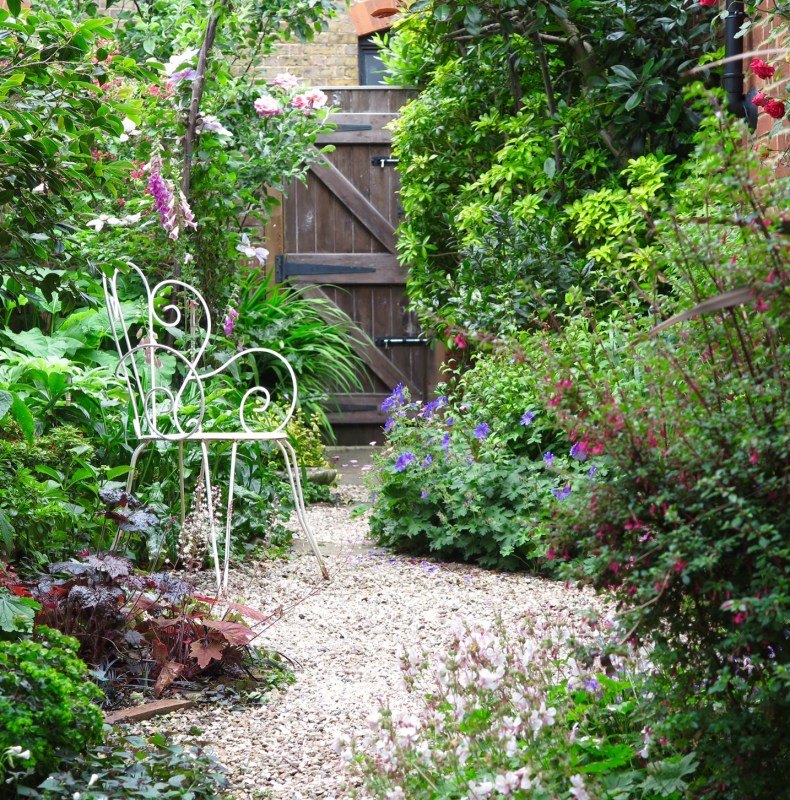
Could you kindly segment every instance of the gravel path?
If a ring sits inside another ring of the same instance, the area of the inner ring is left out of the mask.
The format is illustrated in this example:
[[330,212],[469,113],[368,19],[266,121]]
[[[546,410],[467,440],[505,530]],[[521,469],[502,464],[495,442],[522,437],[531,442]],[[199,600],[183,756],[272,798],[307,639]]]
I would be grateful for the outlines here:
[[363,733],[367,716],[385,699],[395,708],[407,708],[411,701],[400,680],[399,655],[404,645],[422,644],[432,649],[449,639],[449,625],[456,616],[489,622],[500,616],[507,623],[530,611],[550,612],[558,621],[571,619],[594,602],[592,596],[557,583],[520,574],[502,574],[471,567],[392,555],[368,543],[366,517],[352,518],[353,507],[367,496],[362,487],[340,486],[342,504],[315,506],[308,510],[311,525],[326,552],[332,581],[324,585],[310,552],[303,552],[292,561],[245,565],[231,573],[230,596],[267,613],[281,606],[290,611],[263,635],[264,644],[296,661],[296,684],[272,694],[268,703],[234,710],[216,706],[190,709],[140,725],[146,731],[160,730],[176,742],[198,727],[198,740],[211,748],[228,768],[239,799],[304,800],[350,797],[351,792],[332,746],[337,734]]

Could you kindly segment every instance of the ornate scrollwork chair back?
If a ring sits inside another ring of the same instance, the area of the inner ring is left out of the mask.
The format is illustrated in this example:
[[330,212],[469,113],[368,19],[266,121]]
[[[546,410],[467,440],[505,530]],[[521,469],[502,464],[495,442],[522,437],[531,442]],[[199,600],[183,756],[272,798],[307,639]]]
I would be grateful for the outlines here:
[[[132,424],[138,444],[132,456],[126,491],[131,492],[138,458],[153,440],[178,443],[182,525],[185,519],[184,444],[192,441],[200,446],[202,454],[202,475],[210,522],[210,541],[219,591],[227,589],[231,531],[232,502],[237,452],[239,442],[272,442],[282,453],[298,519],[325,578],[329,575],[306,518],[299,467],[294,449],[285,430],[296,409],[298,400],[297,380],[292,366],[282,354],[268,348],[252,348],[236,353],[215,370],[201,371],[212,330],[210,311],[203,297],[193,285],[174,279],[163,280],[152,287],[140,268],[130,264],[131,271],[143,284],[145,305],[142,322],[136,314],[132,322],[119,297],[119,271],[103,278],[107,312],[119,359],[116,372],[124,380],[132,402]],[[238,360],[263,357],[269,360],[280,378],[277,405],[273,401],[273,390],[261,385],[252,386],[244,393],[239,404],[237,429],[231,432],[210,430],[206,424],[206,400],[211,380],[224,374]],[[224,570],[220,566],[214,517],[209,446],[213,442],[232,442],[226,521]],[[188,353],[158,341],[160,334],[175,334],[174,342],[190,342]],[[261,420],[269,420],[269,425],[261,430]],[[119,544],[120,532],[112,547]],[[290,391],[282,391],[283,382]]]

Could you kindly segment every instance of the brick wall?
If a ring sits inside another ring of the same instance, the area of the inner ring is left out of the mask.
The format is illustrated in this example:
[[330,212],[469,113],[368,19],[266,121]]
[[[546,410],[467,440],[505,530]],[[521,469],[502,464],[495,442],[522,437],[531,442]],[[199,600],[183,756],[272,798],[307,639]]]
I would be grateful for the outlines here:
[[[752,56],[745,58],[745,70],[747,74],[746,92],[754,84],[759,91],[767,90],[768,95],[784,100],[786,97],[785,86],[790,68],[790,54],[787,29],[787,23],[777,18],[772,28],[765,26],[761,26],[750,32],[745,45],[747,52],[770,48],[786,48],[784,53],[767,53],[761,56],[764,61],[775,66],[786,75],[781,82],[763,81],[752,76],[748,66]],[[790,177],[790,123],[786,118],[781,132],[770,139],[766,137],[776,121],[760,110],[755,134],[758,139],[758,145],[762,146],[767,142],[771,152],[766,161],[766,165],[773,169],[777,177]],[[780,30],[782,35],[776,37],[776,30]],[[772,41],[767,41],[773,31]]]
[[265,59],[261,64],[258,72],[261,77],[271,80],[278,72],[289,71],[310,85],[329,86],[357,85],[359,81],[358,54],[358,39],[356,30],[346,9],[340,7],[337,17],[329,22],[329,29],[317,35],[313,42],[303,44],[297,40],[280,44],[274,53]]

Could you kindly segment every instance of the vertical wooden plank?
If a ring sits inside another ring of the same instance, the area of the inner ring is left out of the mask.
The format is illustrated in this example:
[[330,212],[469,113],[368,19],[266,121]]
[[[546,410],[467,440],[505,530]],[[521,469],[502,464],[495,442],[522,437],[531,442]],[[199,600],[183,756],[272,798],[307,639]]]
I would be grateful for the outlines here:
[[[357,227],[364,228],[361,224],[354,220],[353,216],[342,202],[335,199],[332,206],[332,223],[334,230],[335,252],[357,252],[355,237]],[[338,145],[336,151],[330,155],[332,161],[343,174],[347,174],[350,154],[349,145]]]

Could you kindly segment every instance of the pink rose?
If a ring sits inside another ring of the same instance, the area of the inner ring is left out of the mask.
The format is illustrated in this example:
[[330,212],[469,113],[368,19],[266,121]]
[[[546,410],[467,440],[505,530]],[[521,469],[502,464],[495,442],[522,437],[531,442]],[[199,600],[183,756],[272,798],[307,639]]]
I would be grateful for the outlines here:
[[308,101],[310,109],[320,109],[326,106],[328,99],[326,94],[318,88],[309,89],[305,94],[305,96]]
[[277,75],[273,81],[272,84],[287,91],[290,91],[297,88],[299,81],[297,77],[288,72],[284,72]]
[[772,98],[767,100],[764,107],[765,112],[772,118],[777,120],[782,119],[785,115],[785,104],[781,101]]
[[776,71],[774,67],[766,64],[765,62],[758,58],[754,58],[751,62],[750,66],[753,73],[763,79],[769,79],[773,77]]
[[281,115],[283,110],[280,104],[275,98],[270,95],[263,95],[254,101],[254,107],[259,116],[264,117],[271,117]]
[[295,108],[300,109],[307,113],[313,110],[321,109],[326,105],[328,98],[320,89],[311,89],[304,93],[295,95],[290,104]]

